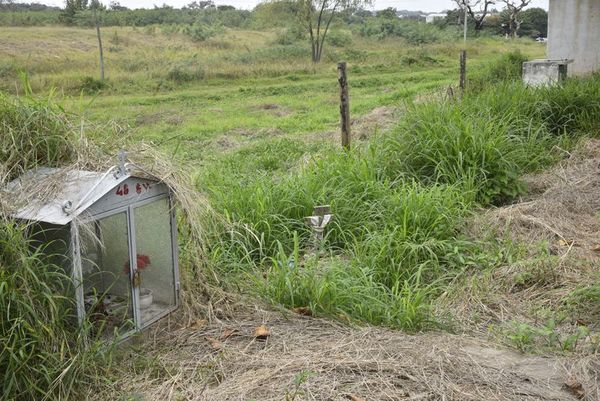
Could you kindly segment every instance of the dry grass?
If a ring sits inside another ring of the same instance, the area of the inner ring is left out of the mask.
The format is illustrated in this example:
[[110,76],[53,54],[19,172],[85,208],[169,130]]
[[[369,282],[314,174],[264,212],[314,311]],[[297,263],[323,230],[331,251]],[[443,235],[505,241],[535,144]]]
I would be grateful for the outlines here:
[[[600,274],[597,262],[600,239],[600,221],[597,214],[600,209],[600,179],[597,172],[600,162],[600,140],[592,139],[585,141],[562,162],[547,171],[525,177],[532,191],[528,197],[515,204],[488,211],[476,217],[469,228],[471,237],[482,238],[492,234],[509,246],[521,248],[519,261],[509,263],[498,269],[467,275],[456,282],[438,302],[439,313],[443,315],[452,314],[464,331],[484,336],[490,333],[490,328],[497,327],[495,335],[504,342],[502,331],[515,322],[524,322],[533,326],[543,326],[550,319],[555,319],[559,324],[555,332],[565,335],[574,334],[582,324],[593,330],[598,330],[598,319],[586,315],[589,305],[572,305],[567,309],[567,301],[576,289],[595,285]],[[592,345],[578,349],[582,353],[597,352],[597,348]]]
[[[201,320],[194,324],[176,329],[157,329],[139,351],[131,355],[127,372],[114,387],[121,396],[135,396],[145,400],[278,400],[529,400],[573,400],[577,399],[564,384],[570,379],[582,385],[589,401],[599,398],[597,378],[600,372],[597,360],[572,358],[525,356],[510,350],[497,348],[486,342],[443,333],[411,335],[379,328],[347,326],[330,321],[301,316],[286,312],[267,311],[257,307],[253,310],[241,309],[228,318],[214,319],[212,323]],[[255,328],[264,324],[270,329],[271,335],[266,341],[257,340],[253,335]],[[115,394],[101,394],[98,399],[115,399]]]
[[531,197],[515,205],[494,211],[490,214],[494,224],[501,230],[508,230],[518,239],[531,244],[541,241],[547,241],[553,254],[566,257],[572,252],[583,258],[594,258],[599,254],[594,250],[600,243],[600,219],[598,213],[600,209],[600,178],[597,173],[600,163],[600,140],[588,140],[562,163],[546,172],[526,177],[526,181],[533,192]]

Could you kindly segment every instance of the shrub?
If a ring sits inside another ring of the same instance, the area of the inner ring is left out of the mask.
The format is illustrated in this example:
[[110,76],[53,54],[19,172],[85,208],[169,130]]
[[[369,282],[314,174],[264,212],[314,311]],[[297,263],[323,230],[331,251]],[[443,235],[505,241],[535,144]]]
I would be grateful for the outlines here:
[[196,22],[183,28],[183,33],[191,38],[194,42],[203,42],[221,33],[224,29],[219,25],[213,25],[200,22]]
[[205,71],[203,67],[193,62],[188,62],[188,63],[176,65],[171,68],[167,73],[167,79],[173,81],[177,83],[184,83],[202,80],[205,76]]
[[492,62],[475,72],[469,80],[468,85],[470,90],[480,91],[485,88],[494,84],[503,83],[520,80],[522,76],[522,64],[527,61],[527,57],[517,50],[502,55]]
[[291,45],[299,41],[304,39],[306,37],[305,32],[300,26],[294,24],[290,27],[284,28],[279,31],[274,42],[275,44],[284,45]]
[[399,174],[407,174],[425,184],[440,183],[460,183],[477,192],[477,199],[484,204],[499,203],[509,200],[520,194],[525,189],[520,181],[521,174],[527,170],[527,159],[538,152],[545,154],[548,141],[546,132],[532,127],[521,135],[513,135],[515,121],[511,115],[490,116],[477,110],[470,109],[467,104],[434,104],[416,106],[398,128],[395,135],[387,137],[382,145],[388,151],[396,153],[396,157],[392,158],[392,165],[388,166],[388,172],[392,177]]
[[412,44],[424,44],[440,42],[457,36],[455,31],[451,28],[443,29],[443,30],[432,24],[426,24],[415,21],[408,20],[377,18],[372,18],[365,24],[361,25],[360,34],[367,37],[374,37],[380,39],[384,39],[388,37],[399,37],[403,38],[408,42]]
[[92,77],[88,76],[83,78],[81,83],[79,87],[79,90],[87,94],[94,94],[99,92],[104,89],[108,86],[105,80],[96,79]]
[[329,44],[335,47],[345,47],[352,44],[353,39],[352,38],[352,34],[350,31],[342,30],[333,30],[327,34],[326,40]]
[[73,142],[75,137],[72,133],[71,124],[59,107],[49,101],[30,98],[18,98],[9,96],[0,92],[0,145],[0,178],[3,182],[11,180],[24,172],[41,164],[48,166],[57,166],[71,159],[74,154]]

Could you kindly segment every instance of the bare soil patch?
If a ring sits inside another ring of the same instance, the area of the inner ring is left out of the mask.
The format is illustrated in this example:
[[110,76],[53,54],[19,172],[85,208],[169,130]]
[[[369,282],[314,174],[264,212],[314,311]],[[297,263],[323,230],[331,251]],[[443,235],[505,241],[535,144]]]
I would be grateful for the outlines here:
[[364,140],[371,136],[378,131],[387,130],[396,122],[397,118],[396,114],[398,110],[396,108],[385,106],[374,108],[371,112],[352,120],[351,125],[351,133],[354,138]]

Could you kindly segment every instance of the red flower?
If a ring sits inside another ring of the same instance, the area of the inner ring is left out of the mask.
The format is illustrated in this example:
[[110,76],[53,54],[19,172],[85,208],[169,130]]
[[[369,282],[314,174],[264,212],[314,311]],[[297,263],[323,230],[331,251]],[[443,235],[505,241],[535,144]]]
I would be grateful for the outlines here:
[[[151,264],[149,256],[141,254],[137,254],[136,256],[136,260],[137,268],[139,271],[146,269],[145,268]],[[124,265],[123,269],[123,273],[125,274],[129,274],[130,270],[130,261],[128,260]]]

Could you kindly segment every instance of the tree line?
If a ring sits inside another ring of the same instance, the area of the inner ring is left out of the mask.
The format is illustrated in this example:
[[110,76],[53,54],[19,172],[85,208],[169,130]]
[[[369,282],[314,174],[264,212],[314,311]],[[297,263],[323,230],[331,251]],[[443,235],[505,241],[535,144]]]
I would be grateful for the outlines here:
[[[174,26],[173,32],[181,32],[198,41],[203,41],[220,32],[223,27],[236,28],[267,28],[280,27],[294,33],[296,40],[306,40],[310,44],[312,62],[319,62],[333,25],[347,28],[362,35],[381,39],[396,36],[416,44],[433,42],[458,36],[459,28],[466,21],[469,28],[476,36],[483,32],[512,36],[547,36],[547,12],[541,8],[524,9],[532,0],[454,0],[458,8],[448,11],[446,17],[431,24],[425,24],[418,21],[424,15],[418,11],[404,15],[393,7],[373,12],[365,9],[373,0],[274,0],[261,2],[251,11],[238,9],[225,5],[218,6],[211,0],[196,0],[181,8],[175,8],[167,5],[155,6],[151,9],[128,9],[115,0],[106,5],[97,0],[66,0],[64,8],[49,7],[33,3],[29,4],[15,3],[10,0],[0,0],[0,25],[42,25],[59,24],[71,26],[94,27],[97,33],[102,64],[101,26],[134,26],[167,25]],[[498,13],[493,7],[504,4],[504,10]]]
[[[464,17],[466,14],[468,27],[478,35],[484,32],[512,37],[546,37],[548,28],[548,13],[542,8],[526,8],[533,0],[454,0],[457,6],[454,10],[449,11],[445,19],[436,21],[438,26],[459,25],[464,24]],[[501,11],[497,11],[497,6],[503,6]]]

